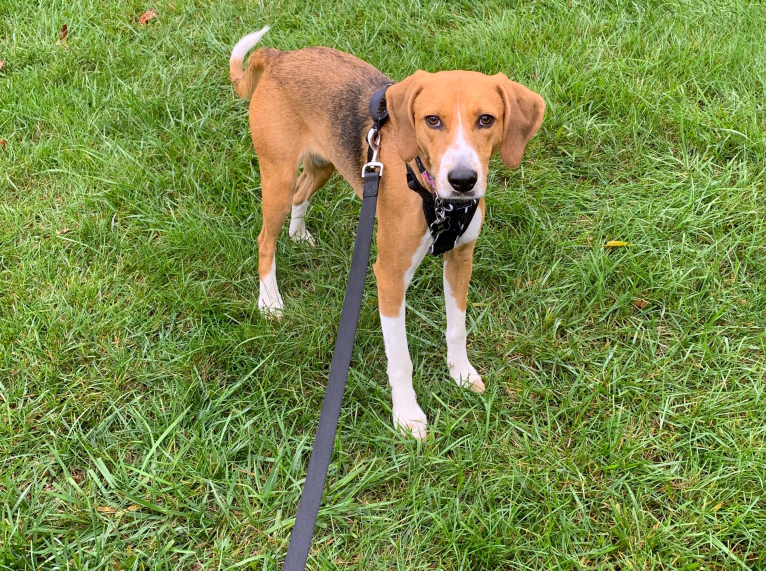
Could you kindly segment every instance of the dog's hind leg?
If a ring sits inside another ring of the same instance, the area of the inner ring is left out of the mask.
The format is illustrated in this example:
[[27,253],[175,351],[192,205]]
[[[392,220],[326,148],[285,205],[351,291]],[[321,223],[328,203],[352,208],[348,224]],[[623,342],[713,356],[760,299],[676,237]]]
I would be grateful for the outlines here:
[[284,304],[277,285],[275,256],[277,238],[290,209],[291,201],[295,187],[295,177],[296,165],[287,161],[273,162],[260,159],[260,166],[262,189],[262,203],[263,225],[258,238],[259,250],[259,262],[260,288],[258,306],[260,310],[275,317],[280,317]]
[[297,241],[305,241],[314,246],[314,239],[306,228],[305,219],[309,201],[314,193],[323,187],[335,171],[335,167],[331,163],[317,159],[308,154],[304,156],[303,171],[297,181],[296,191],[293,196],[291,218],[289,229],[290,238]]

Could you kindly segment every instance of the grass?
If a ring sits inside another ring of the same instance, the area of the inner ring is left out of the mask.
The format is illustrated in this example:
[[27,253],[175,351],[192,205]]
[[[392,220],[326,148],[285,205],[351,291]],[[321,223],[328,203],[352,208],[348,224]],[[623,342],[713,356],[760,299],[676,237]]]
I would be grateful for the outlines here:
[[[265,44],[285,49],[321,44],[352,52],[398,80],[421,68],[503,72],[541,93],[548,103],[546,118],[520,169],[510,172],[493,159],[486,224],[478,245],[469,301],[469,355],[488,383],[482,398],[457,388],[447,375],[444,334],[440,260],[426,259],[410,289],[408,329],[419,401],[430,418],[431,441],[423,445],[402,439],[390,426],[390,399],[372,275],[368,283],[333,464],[309,563],[310,569],[706,569],[766,569],[766,239],[766,11],[760,2],[494,1],[275,1],[3,0],[0,17],[0,165],[0,569],[278,569],[284,556],[326,382],[359,203],[339,177],[312,201],[308,220],[317,248],[280,239],[277,266],[288,311],[280,322],[267,321],[256,311],[260,182],[243,103],[234,97],[227,78],[228,52],[239,37],[269,22]],[[138,15],[153,7],[159,17],[139,28]],[[624,240],[629,246],[605,249],[607,240]],[[69,37],[56,40],[64,23]]]

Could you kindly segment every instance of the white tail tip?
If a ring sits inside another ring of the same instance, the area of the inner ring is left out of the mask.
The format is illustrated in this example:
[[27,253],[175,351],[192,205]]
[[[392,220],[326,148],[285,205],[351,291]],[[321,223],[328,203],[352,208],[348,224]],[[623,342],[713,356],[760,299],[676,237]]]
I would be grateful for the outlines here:
[[240,39],[234,47],[231,56],[230,61],[238,60],[243,61],[248,52],[258,43],[265,34],[269,31],[270,27],[267,25],[260,30],[249,34]]

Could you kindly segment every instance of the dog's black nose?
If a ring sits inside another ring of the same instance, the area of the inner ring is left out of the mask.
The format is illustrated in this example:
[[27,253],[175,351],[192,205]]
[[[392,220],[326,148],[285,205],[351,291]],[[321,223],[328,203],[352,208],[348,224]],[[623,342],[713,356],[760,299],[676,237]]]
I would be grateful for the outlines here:
[[462,193],[466,193],[472,190],[477,181],[477,172],[471,169],[459,168],[450,171],[447,176],[448,181],[455,190]]

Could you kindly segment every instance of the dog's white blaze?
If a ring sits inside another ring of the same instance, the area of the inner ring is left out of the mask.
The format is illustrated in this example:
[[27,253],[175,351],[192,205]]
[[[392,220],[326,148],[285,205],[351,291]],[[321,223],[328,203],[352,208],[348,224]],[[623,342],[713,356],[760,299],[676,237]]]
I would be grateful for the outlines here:
[[297,241],[305,241],[312,245],[315,245],[313,238],[306,228],[305,223],[306,214],[309,202],[305,201],[297,205],[293,205],[292,208],[289,230],[289,237]]
[[483,392],[484,386],[480,376],[468,360],[466,346],[465,312],[459,309],[451,287],[447,279],[445,270],[444,279],[445,301],[447,321],[447,328],[445,334],[447,345],[447,360],[451,376],[459,386],[465,387],[477,392]]
[[436,180],[437,192],[442,199],[453,198],[460,195],[452,187],[448,179],[448,173],[455,168],[463,168],[475,170],[477,174],[477,180],[473,190],[473,197],[478,198],[484,195],[486,181],[481,162],[477,152],[466,140],[463,127],[458,93],[456,111],[457,123],[456,136],[454,141],[447,149],[441,159]]
[[265,313],[270,313],[277,317],[279,317],[284,306],[283,301],[279,292],[277,284],[275,259],[273,257],[270,272],[265,276],[261,276],[258,304],[259,309]]
[[[394,426],[399,428],[405,435],[410,434],[419,439],[424,439],[427,435],[427,418],[418,404],[412,384],[412,363],[409,353],[406,332],[405,309],[404,299],[396,317],[388,317],[381,314],[381,323],[388,366],[387,373],[392,392],[392,409]],[[423,237],[419,246],[413,256],[410,266],[404,276],[405,296],[407,287],[433,241],[428,231]]]

